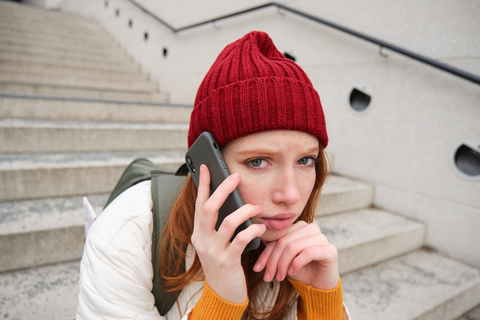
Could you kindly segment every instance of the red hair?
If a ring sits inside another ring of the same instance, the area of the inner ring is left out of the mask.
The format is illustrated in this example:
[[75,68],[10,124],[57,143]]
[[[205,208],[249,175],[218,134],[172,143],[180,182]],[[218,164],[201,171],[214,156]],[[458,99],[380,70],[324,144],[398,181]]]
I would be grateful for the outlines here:
[[[191,243],[191,237],[193,233],[195,205],[197,194],[197,190],[190,175],[173,209],[169,219],[163,231],[163,236],[159,238],[164,240],[159,245],[160,261],[164,261],[160,268],[164,289],[168,292],[174,292],[184,288],[194,281],[203,281],[204,277],[201,264],[197,254],[195,254],[194,262],[189,270],[185,270],[186,247]],[[282,281],[276,302],[272,309],[263,314],[258,311],[252,303],[257,295],[257,290],[263,282],[263,271],[258,273],[253,271],[253,266],[264,248],[262,243],[260,248],[242,255],[242,264],[246,276],[248,295],[250,302],[246,310],[246,319],[264,319],[266,315],[268,319],[282,319],[296,296],[296,292],[289,281]],[[316,179],[313,189],[302,213],[296,221],[302,220],[310,224],[314,221],[315,211],[322,187],[326,179],[328,171],[328,164],[326,156],[322,148],[315,166],[316,172]]]

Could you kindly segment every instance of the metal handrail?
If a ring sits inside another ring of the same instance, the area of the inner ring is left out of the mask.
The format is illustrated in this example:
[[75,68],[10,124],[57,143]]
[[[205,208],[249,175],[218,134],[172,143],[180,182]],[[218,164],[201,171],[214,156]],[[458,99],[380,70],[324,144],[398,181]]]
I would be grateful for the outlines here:
[[474,83],[480,85],[480,77],[478,76],[453,67],[407,50],[386,42],[361,33],[353,30],[314,16],[279,3],[273,2],[262,5],[212,19],[183,27],[179,28],[175,28],[141,5],[134,0],[128,0],[133,4],[156,20],[164,25],[173,32],[176,33],[200,26],[229,18],[265,8],[273,6],[298,15],[341,31],[378,45],[382,48],[387,48],[393,51],[419,61],[457,76]]

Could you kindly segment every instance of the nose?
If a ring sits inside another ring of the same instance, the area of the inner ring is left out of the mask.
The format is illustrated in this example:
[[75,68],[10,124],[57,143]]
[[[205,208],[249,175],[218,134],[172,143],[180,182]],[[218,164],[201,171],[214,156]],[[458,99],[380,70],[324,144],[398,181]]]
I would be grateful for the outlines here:
[[295,172],[293,167],[284,168],[278,173],[273,194],[273,202],[278,204],[295,205],[300,199],[300,192],[298,186]]

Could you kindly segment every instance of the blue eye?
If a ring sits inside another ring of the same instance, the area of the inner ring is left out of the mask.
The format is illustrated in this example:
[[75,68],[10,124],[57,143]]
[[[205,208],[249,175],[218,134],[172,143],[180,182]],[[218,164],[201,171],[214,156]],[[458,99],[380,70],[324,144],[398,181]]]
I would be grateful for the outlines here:
[[252,160],[248,162],[252,167],[259,168],[264,167],[266,165],[266,161],[262,159],[255,159],[253,160]]
[[313,165],[313,164],[316,160],[316,159],[309,157],[305,157],[307,158],[303,158],[298,161],[299,164],[307,166],[312,165]]

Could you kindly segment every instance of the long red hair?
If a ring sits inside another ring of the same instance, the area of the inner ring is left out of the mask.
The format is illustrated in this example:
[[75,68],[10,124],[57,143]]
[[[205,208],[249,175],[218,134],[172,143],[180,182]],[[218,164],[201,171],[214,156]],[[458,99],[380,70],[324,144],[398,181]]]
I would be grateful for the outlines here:
[[[164,289],[168,292],[174,292],[184,288],[194,281],[203,281],[204,277],[201,264],[196,253],[193,264],[189,270],[185,270],[185,262],[186,248],[191,242],[191,237],[193,233],[195,205],[197,194],[197,189],[191,177],[189,176],[181,193],[172,210],[170,218],[165,227],[159,245],[160,261],[163,261],[160,268]],[[260,248],[242,255],[242,264],[246,277],[248,294],[250,302],[244,315],[245,319],[282,319],[295,297],[295,291],[289,281],[282,281],[278,297],[273,308],[264,313],[259,312],[252,303],[257,295],[257,290],[263,282],[263,271],[258,273],[253,271],[253,267],[264,247],[262,243]],[[316,206],[324,183],[328,173],[328,164],[325,152],[321,148],[315,165],[316,173],[316,180],[311,194],[302,213],[296,221],[302,220],[311,224],[314,220]]]

